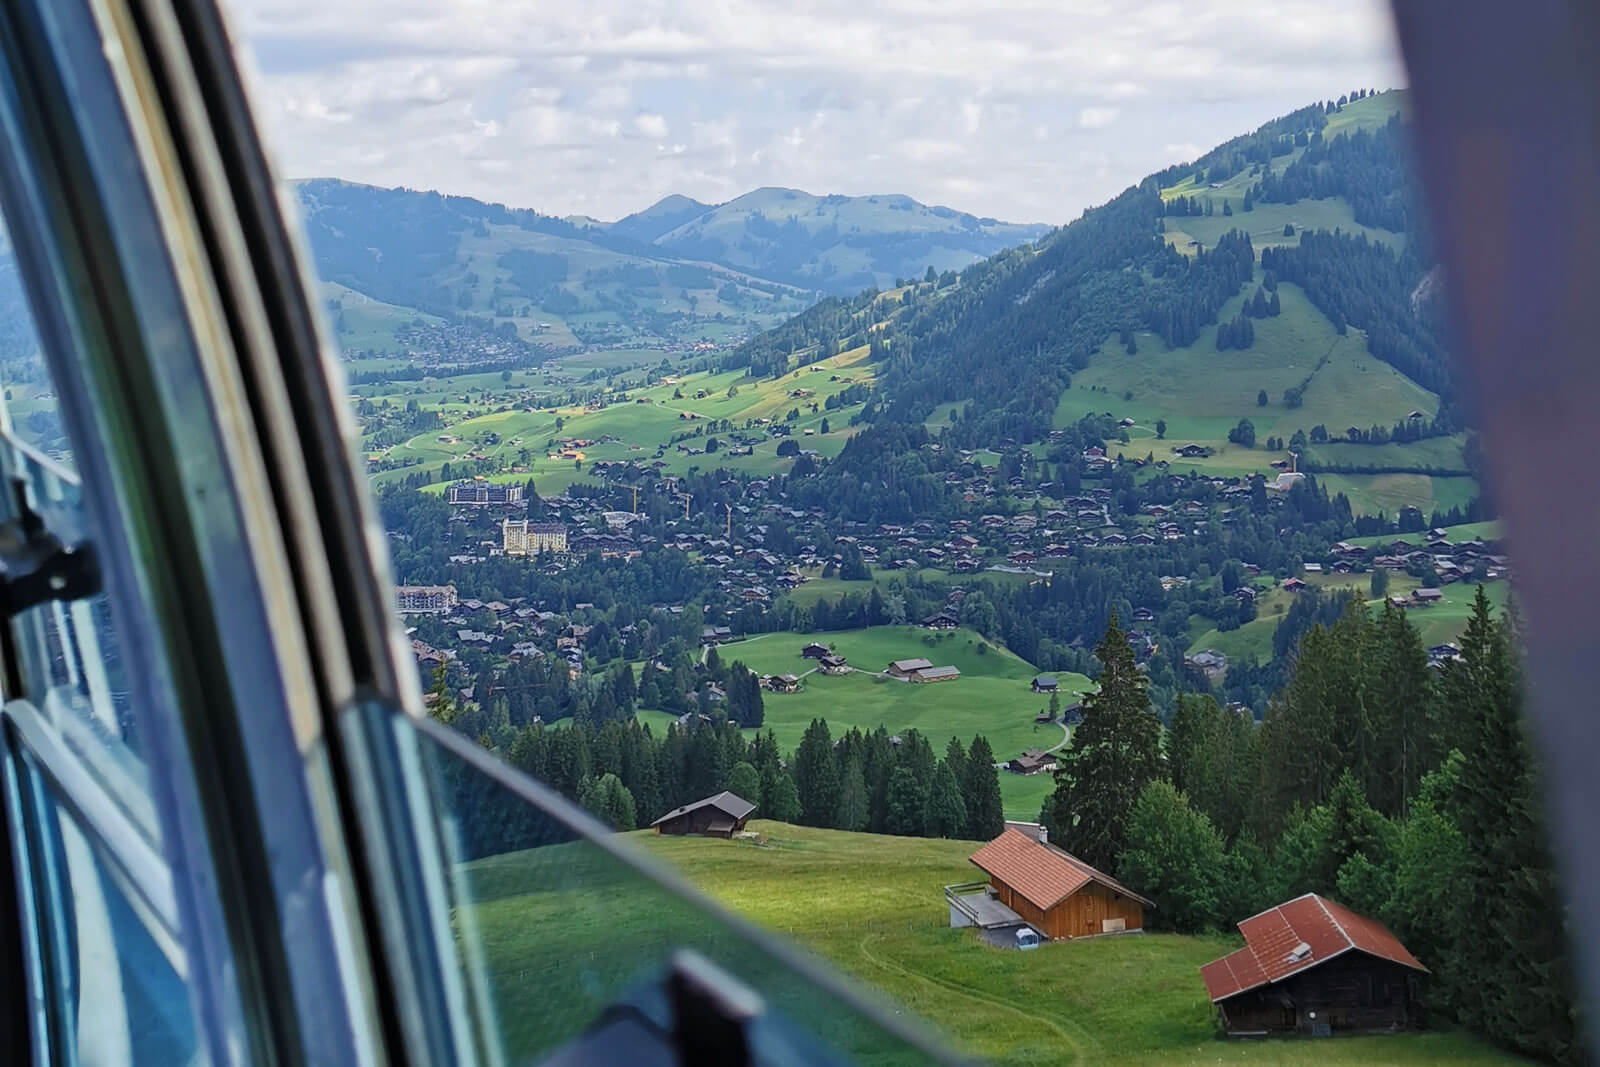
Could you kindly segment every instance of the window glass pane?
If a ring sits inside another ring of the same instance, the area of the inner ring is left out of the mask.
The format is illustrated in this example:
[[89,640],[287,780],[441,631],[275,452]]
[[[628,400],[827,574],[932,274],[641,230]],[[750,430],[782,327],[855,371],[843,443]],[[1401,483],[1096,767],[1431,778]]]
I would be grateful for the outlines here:
[[44,801],[38,814],[40,860],[34,864],[41,901],[53,905],[46,954],[53,958],[49,989],[55,1040],[65,1046],[54,1049],[55,1062],[80,1064],[84,1067],[139,1065],[190,1065],[204,1062],[183,975],[184,955],[174,938],[125,887],[125,881],[103,858],[74,816],[45,788],[35,792]]
[[[102,593],[81,600],[44,603],[21,613],[12,625],[24,690],[22,694],[45,713],[152,842],[158,835],[140,738],[131,708],[122,652],[112,624],[110,605]],[[43,357],[8,235],[0,228],[0,423],[1,515],[11,518],[24,506],[39,517],[44,530],[63,545],[78,545],[92,540],[73,452],[62,422],[56,384]]]
[[450,921],[461,966],[491,1062],[539,1062],[623,1011],[671,1030],[661,990],[676,952],[689,948],[760,996],[764,1010],[750,1032],[757,1063],[820,1063],[838,1060],[861,1063],[926,1062],[924,1053],[874,1022],[849,1002],[690,897],[679,895],[599,844],[578,835],[566,821],[507,788],[402,719],[395,722],[402,745],[416,744],[442,803],[439,820],[452,904]]

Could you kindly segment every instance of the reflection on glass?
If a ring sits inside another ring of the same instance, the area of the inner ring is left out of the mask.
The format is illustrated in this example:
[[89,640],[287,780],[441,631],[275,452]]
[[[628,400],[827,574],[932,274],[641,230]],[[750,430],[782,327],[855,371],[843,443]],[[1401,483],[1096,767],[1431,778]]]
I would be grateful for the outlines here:
[[72,463],[71,450],[59,411],[58,397],[43,357],[8,234],[0,230],[0,386],[3,402],[0,406],[0,433],[70,468]]
[[404,719],[395,720],[401,746],[416,744],[443,806],[438,816],[452,901],[450,925],[491,1062],[540,1062],[594,1029],[602,1019],[645,1018],[671,1030],[662,985],[679,950],[690,949],[758,995],[765,1009],[750,1036],[759,1063],[921,1063],[925,1055],[862,1014],[859,1010],[697,902],[652,879],[602,845],[580,836],[557,809],[545,810],[473,766]]

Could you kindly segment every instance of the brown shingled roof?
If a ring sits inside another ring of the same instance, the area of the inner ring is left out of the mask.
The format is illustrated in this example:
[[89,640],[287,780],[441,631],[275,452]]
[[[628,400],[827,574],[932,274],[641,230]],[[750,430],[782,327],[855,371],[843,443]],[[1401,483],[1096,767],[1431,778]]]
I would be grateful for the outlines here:
[[[1307,894],[1246,919],[1238,924],[1247,946],[1200,969],[1213,1003],[1318,965],[1353,949],[1421,971],[1427,970],[1383,924],[1360,915],[1315,893]],[[1309,951],[1296,951],[1303,944]]]
[[991,876],[1004,883],[1039,908],[1048,910],[1093,880],[1116,892],[1152,907],[1151,902],[1058,847],[1041,842],[1017,830],[1009,828],[970,857],[970,861]]

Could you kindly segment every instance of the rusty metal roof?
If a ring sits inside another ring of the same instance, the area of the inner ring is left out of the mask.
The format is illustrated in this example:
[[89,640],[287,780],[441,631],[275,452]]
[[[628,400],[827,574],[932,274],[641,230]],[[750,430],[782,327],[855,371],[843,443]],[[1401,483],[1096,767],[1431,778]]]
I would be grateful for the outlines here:
[[1201,974],[1213,1003],[1314,967],[1353,949],[1420,971],[1427,970],[1384,925],[1314,893],[1304,895],[1239,922],[1238,926],[1246,941],[1246,947],[1201,967]]
[[1120,894],[1139,901],[1146,906],[1153,906],[1150,901],[1058,847],[1046,844],[1017,830],[1009,828],[970,857],[970,861],[991,876],[1009,886],[1037,907],[1047,910],[1073,894],[1091,881],[1095,881]]

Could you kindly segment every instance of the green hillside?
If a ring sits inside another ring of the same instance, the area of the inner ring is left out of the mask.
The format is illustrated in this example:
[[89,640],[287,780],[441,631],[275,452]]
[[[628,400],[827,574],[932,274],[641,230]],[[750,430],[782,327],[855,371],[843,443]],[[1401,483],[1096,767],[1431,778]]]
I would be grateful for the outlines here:
[[[824,305],[737,350],[729,365],[749,365],[757,376],[803,362],[819,345],[858,343],[870,334],[884,355],[909,347],[915,359],[891,360],[878,379],[886,418],[951,431],[950,444],[989,448],[999,435],[1043,437],[1037,414],[1045,397],[1058,397],[1048,427],[1067,430],[1087,414],[1134,420],[1112,451],[1223,475],[1274,473],[1271,463],[1289,460],[1286,447],[1268,451],[1267,440],[1307,436],[1298,463],[1347,496],[1357,513],[1446,510],[1474,499],[1478,489],[1468,470],[1451,374],[1431,312],[1413,300],[1428,266],[1411,247],[1403,132],[1390,121],[1407,110],[1404,91],[1354,99],[1336,111],[1305,108],[1150,178],[1027,249],[1003,254],[950,278],[894,293],[888,316],[876,304]],[[1430,428],[1422,439],[1383,444],[1396,424]],[[1254,448],[1230,443],[1229,433],[1244,418],[1253,424]],[[1172,451],[1189,444],[1212,450],[1204,459],[1176,458]],[[1247,271],[1235,268],[1247,238],[1254,260]],[[1280,270],[1305,271],[1313,284],[1279,276]],[[1241,323],[1251,332],[1247,344],[1230,337]],[[1270,291],[1277,307],[1269,312],[1256,299]],[[1160,234],[1153,250],[1147,226]]]
[[[950,930],[942,886],[972,880],[978,872],[965,860],[976,846],[970,842],[899,838],[754,822],[762,842],[628,835],[649,853],[673,865],[702,890],[738,912],[796,940],[931,1023],[957,1049],[993,1062],[1012,1064],[1500,1064],[1520,1062],[1459,1033],[1432,1033],[1313,1042],[1217,1040],[1198,967],[1238,946],[1237,937],[1152,934],[1051,944],[1027,953],[984,947],[971,931]],[[536,853],[490,860],[505,876]],[[515,904],[500,906],[505,936],[514,939]]]
[[[875,379],[864,348],[843,353],[781,378],[753,382],[737,371],[671,376],[648,388],[637,388],[603,406],[533,406],[524,398],[527,391],[544,392],[542,376],[516,373],[508,383],[493,375],[464,375],[428,382],[382,382],[353,388],[355,395],[402,405],[413,400],[427,410],[439,412],[444,425],[372,453],[387,466],[373,476],[377,485],[422,473],[441,474],[444,463],[458,464],[471,453],[486,454],[504,466],[493,478],[522,481],[533,477],[540,492],[551,495],[586,477],[584,465],[598,461],[663,460],[665,474],[716,468],[757,475],[788,471],[795,459],[777,456],[778,442],[759,427],[745,427],[755,420],[782,421],[800,447],[828,456],[836,455],[850,435],[849,417],[861,409],[861,400],[827,409],[828,400],[850,388],[868,385]],[[590,440],[581,463],[559,457],[548,445],[558,437]],[[703,449],[709,436],[719,439],[719,452],[692,455],[675,447]],[[751,455],[729,456],[727,449],[742,437],[750,441]]]

